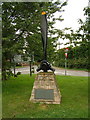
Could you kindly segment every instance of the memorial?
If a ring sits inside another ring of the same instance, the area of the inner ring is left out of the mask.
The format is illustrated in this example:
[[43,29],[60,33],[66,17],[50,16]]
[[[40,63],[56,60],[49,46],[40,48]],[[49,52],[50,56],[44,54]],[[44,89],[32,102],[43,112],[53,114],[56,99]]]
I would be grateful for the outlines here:
[[[57,81],[56,83],[56,78],[54,73],[55,69],[51,67],[50,63],[48,63],[47,58],[47,25],[46,12],[42,12],[41,19],[41,32],[43,47],[43,60],[41,61],[40,68],[39,66],[37,70],[38,74],[36,76],[32,91],[31,95],[30,100],[31,101],[35,103],[37,102],[49,104],[60,104],[61,100],[61,96],[60,91],[58,88]],[[42,70],[44,72],[39,72]]]

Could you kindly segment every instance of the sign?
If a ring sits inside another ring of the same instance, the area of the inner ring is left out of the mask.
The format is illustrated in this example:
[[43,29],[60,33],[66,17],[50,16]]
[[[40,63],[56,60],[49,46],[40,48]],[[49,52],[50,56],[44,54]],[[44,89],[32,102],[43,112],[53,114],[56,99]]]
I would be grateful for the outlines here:
[[68,52],[69,48],[65,48],[65,52]]
[[34,93],[35,97],[34,95],[35,99],[43,99],[48,100],[46,99],[50,100],[54,100],[54,90],[52,89],[35,89],[35,95]]
[[65,57],[68,58],[68,53],[65,53]]
[[68,58],[68,50],[70,49],[66,48],[65,49],[65,57]]

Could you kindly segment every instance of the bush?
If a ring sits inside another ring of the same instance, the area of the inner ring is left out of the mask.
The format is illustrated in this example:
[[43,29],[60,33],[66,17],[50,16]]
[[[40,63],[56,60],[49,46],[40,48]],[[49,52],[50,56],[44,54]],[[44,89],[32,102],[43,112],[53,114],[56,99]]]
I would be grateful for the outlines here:
[[[73,48],[71,48],[69,49],[68,54],[67,62],[68,68],[81,68],[88,69],[90,65],[89,66],[88,59],[88,50],[87,46],[83,45],[79,45],[81,46],[77,46]],[[61,49],[58,51],[57,52],[55,63],[54,65],[58,67],[65,67],[65,62],[64,49]]]

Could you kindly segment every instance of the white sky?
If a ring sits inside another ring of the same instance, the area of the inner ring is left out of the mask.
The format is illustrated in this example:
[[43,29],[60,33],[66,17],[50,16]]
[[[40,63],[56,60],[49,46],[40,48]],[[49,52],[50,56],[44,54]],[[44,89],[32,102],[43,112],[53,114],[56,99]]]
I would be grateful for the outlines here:
[[82,20],[85,20],[84,11],[83,12],[84,7],[88,6],[88,1],[90,0],[68,0],[68,5],[65,6],[64,9],[65,10],[62,14],[62,18],[64,18],[64,21],[62,22],[57,22],[55,26],[58,28],[61,28],[59,29],[66,27],[72,27],[73,29],[77,29],[78,27],[78,21],[81,17]]
[[[84,21],[85,21],[84,10],[83,12],[84,7],[88,6],[88,1],[90,0],[68,0],[68,5],[67,5],[62,9],[66,10],[62,13],[62,18],[64,18],[64,21],[61,22],[57,22],[55,25],[56,28],[61,29],[65,28],[66,27],[72,27],[72,29],[77,30],[79,26],[78,20],[81,19]],[[64,42],[62,41],[64,40],[60,40],[60,43]],[[66,42],[65,40],[64,43]],[[61,47],[63,47],[62,45]]]

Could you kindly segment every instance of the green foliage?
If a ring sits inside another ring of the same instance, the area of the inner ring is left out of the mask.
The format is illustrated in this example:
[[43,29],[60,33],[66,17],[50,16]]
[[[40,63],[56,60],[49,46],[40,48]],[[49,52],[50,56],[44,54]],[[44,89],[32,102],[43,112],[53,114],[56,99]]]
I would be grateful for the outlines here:
[[62,96],[60,105],[47,104],[33,103],[29,101],[33,85],[35,77],[35,75],[34,75],[31,77],[28,76],[30,75],[20,75],[20,76],[16,78],[12,77],[7,81],[3,81],[2,84],[3,89],[2,94],[2,114],[3,119],[6,118],[87,118],[88,116],[88,77],[84,77],[66,76],[61,76],[57,75],[56,78],[58,86],[60,90]]
[[[82,44],[79,46],[77,46],[73,48],[69,48],[67,62],[68,68],[82,68],[89,69],[90,66],[88,60],[88,56],[89,52],[88,54],[89,49],[87,45],[86,44]],[[55,65],[59,67],[64,67],[65,65],[65,57],[64,53],[65,53],[64,49],[60,49],[57,53],[56,56]]]
[[[66,34],[63,35],[63,39],[68,39],[69,41],[69,42],[65,44],[69,44],[70,48],[69,46],[68,57],[67,61],[68,63],[68,68],[81,68],[90,69],[89,57],[90,39],[89,41],[90,37],[90,7],[87,7],[85,8],[84,9],[85,14],[84,15],[86,16],[86,20],[84,23],[80,18],[79,22],[80,26],[78,30],[75,31],[70,28],[66,28],[63,30],[66,30],[64,31],[69,30],[70,33],[67,34],[67,31]],[[65,62],[64,49],[59,49],[61,50],[58,50],[56,54],[55,65],[59,67],[63,67],[65,66]],[[73,45],[71,44],[73,43]],[[72,45],[72,48],[71,46]]]
[[[59,13],[63,12],[62,7],[66,5],[67,4],[66,2],[62,3],[58,2],[3,2],[2,5],[2,47],[3,45],[2,54],[2,61],[3,67],[2,71],[4,72],[8,69],[10,69],[12,65],[11,62],[15,55],[22,54],[24,54],[25,56],[29,56],[34,52],[35,57],[35,61],[39,61],[42,60],[43,56],[42,44],[41,35],[40,24],[41,12],[46,10],[48,22],[48,32],[50,37],[51,36],[56,33],[56,29],[52,26],[55,24],[56,20],[62,21],[62,19],[60,15],[58,18],[54,18],[54,14],[55,12],[59,12]],[[52,60],[53,53],[55,50],[52,43],[54,42],[53,38],[52,36],[52,40],[51,37],[50,38],[48,50],[49,51],[48,56],[50,55],[49,60],[49,61],[53,61]],[[6,79],[5,74],[3,74],[4,78],[5,79]],[[23,51],[25,51],[25,54],[24,53]],[[52,53],[50,53],[51,51]]]

